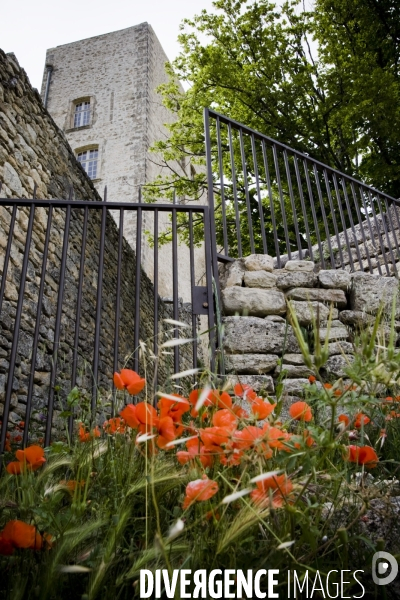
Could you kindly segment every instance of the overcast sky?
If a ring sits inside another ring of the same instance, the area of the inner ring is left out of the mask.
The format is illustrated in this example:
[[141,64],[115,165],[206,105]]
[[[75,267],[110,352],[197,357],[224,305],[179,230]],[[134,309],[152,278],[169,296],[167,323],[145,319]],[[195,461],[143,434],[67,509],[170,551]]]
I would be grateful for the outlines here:
[[179,53],[179,45],[177,39],[180,24],[183,19],[200,13],[202,9],[212,10],[212,0],[60,0],[0,0],[0,48],[7,52],[14,52],[20,64],[26,71],[33,86],[40,89],[45,59],[46,49],[67,43],[126,28],[146,21],[151,24],[170,61]]

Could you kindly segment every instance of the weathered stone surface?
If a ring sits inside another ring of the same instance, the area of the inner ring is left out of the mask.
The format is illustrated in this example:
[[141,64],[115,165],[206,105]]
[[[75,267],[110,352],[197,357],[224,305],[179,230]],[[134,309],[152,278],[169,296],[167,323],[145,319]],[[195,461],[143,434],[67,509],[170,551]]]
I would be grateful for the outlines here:
[[283,363],[298,366],[303,366],[304,364],[303,354],[292,353],[288,353],[283,355]]
[[362,311],[345,310],[340,312],[339,319],[343,324],[348,325],[356,326],[361,327],[359,326],[364,326],[373,322],[373,317]]
[[[399,284],[397,278],[383,278],[365,273],[361,272],[356,272],[351,275],[352,283],[350,298],[350,309],[356,311],[361,311],[370,314],[376,314],[382,302],[385,312],[391,312],[393,297],[398,291]],[[398,294],[396,305],[396,317],[400,318],[400,299]]]
[[274,393],[274,383],[272,377],[268,375],[243,375],[238,378],[231,375],[227,377],[227,381],[232,388],[240,381],[242,384],[251,386],[254,391],[258,392]]
[[328,349],[329,355],[346,354],[350,354],[354,353],[354,349],[352,344],[349,342],[343,340],[341,341],[328,343]]
[[302,260],[288,260],[285,265],[285,269],[289,271],[294,271],[311,272],[313,271],[315,266],[314,262],[310,261]]
[[328,335],[328,328],[321,328],[319,331],[320,339],[323,343],[328,336],[329,341],[344,340],[349,340],[349,333],[346,327],[334,327],[336,328],[331,328]]
[[[330,312],[329,308],[320,302],[311,302],[291,300],[291,305],[297,317],[298,321],[300,325],[310,325],[315,320],[319,317],[319,323],[327,321],[329,316]],[[335,318],[339,315],[337,309],[333,309],[333,318]]]
[[318,279],[320,284],[323,288],[327,288],[340,289],[346,292],[349,289],[351,281],[350,274],[343,270],[321,270],[318,274]]
[[280,354],[284,351],[291,353],[299,353],[299,347],[292,328],[284,323],[276,322],[254,317],[223,317],[224,333],[224,337],[223,344],[226,352],[234,354],[254,354],[255,352],[266,354]]
[[291,379],[302,378],[307,378],[315,373],[304,365],[283,364],[282,366],[278,365],[275,370],[275,375],[279,375],[283,370],[286,377]]
[[262,270],[272,272],[274,267],[273,257],[268,255],[260,254],[252,254],[245,258],[244,262],[246,270],[251,271],[255,271]]
[[244,282],[246,287],[257,288],[272,288],[276,287],[277,277],[272,273],[262,270],[258,271],[250,271],[244,272]]
[[249,374],[258,374],[267,373],[273,370],[278,363],[279,357],[273,354],[233,354],[229,355],[226,355],[225,360],[226,373]]
[[224,289],[225,287],[238,286],[242,286],[244,274],[245,274],[244,261],[243,259],[239,259],[232,262],[220,265],[219,269],[220,273],[220,279],[221,289]]
[[351,366],[354,359],[353,355],[342,355],[338,355],[330,356],[325,364],[323,369],[327,372],[328,375],[332,375],[336,377],[344,377],[345,375],[344,368]]
[[236,313],[263,317],[270,314],[275,314],[280,315],[286,313],[286,303],[284,294],[276,290],[266,290],[255,288],[240,288],[235,286],[233,287],[228,287],[221,292],[223,309],[226,315],[233,315]]
[[286,289],[296,287],[309,287],[311,288],[316,286],[318,281],[316,274],[312,272],[304,271],[285,271],[284,269],[279,271],[276,283],[277,287],[281,289]]
[[310,385],[307,378],[290,379],[289,378],[282,381],[283,389],[283,393],[292,396],[297,396],[304,397],[304,386]]
[[304,288],[295,288],[286,293],[287,298],[295,300],[317,301],[330,304],[331,302],[340,309],[343,309],[347,307],[347,301],[343,290]]
[[286,323],[286,321],[284,318],[277,315],[268,315],[264,318],[267,320],[274,321],[272,322]]

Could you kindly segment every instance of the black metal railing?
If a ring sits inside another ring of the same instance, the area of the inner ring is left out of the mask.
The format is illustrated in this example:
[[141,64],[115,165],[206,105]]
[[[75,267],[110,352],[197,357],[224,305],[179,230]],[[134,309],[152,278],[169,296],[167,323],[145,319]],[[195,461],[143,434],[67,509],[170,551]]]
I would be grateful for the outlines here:
[[[0,259],[0,397],[1,415],[0,456],[4,450],[10,425],[18,418],[24,421],[22,445],[29,443],[32,430],[41,431],[44,445],[50,444],[54,419],[68,413],[67,396],[77,385],[82,392],[80,403],[85,402],[94,422],[99,413],[114,415],[115,394],[111,393],[113,372],[125,366],[141,373],[157,389],[179,383],[168,376],[198,367],[198,314],[208,317],[209,343],[213,345],[214,318],[209,211],[207,206],[107,202],[106,195],[103,202],[74,200],[71,193],[68,200],[0,199],[0,234],[8,241]],[[178,215],[183,212],[189,216],[189,245],[178,245]],[[204,243],[202,250],[194,247],[193,226],[203,227]],[[181,336],[191,339],[190,343],[160,348],[163,341]],[[127,220],[137,238],[133,249],[125,239]],[[167,229],[171,244],[160,248],[158,242]],[[168,284],[171,296],[160,298],[160,289]],[[187,322],[185,330],[177,326],[170,320]],[[68,423],[69,435],[72,431],[73,418],[71,413]],[[147,243],[149,229],[154,241],[153,245]],[[189,292],[186,303],[179,298]],[[167,280],[160,281],[160,269]]]
[[209,109],[204,110],[209,206],[214,218],[212,225],[217,240],[219,260],[228,260],[254,253],[265,253],[276,257],[276,265],[279,269],[289,259],[294,258],[315,260],[324,268],[346,268],[351,271],[362,270],[388,275],[398,271],[393,267],[400,258],[399,246],[400,234],[399,201],[302,153]]

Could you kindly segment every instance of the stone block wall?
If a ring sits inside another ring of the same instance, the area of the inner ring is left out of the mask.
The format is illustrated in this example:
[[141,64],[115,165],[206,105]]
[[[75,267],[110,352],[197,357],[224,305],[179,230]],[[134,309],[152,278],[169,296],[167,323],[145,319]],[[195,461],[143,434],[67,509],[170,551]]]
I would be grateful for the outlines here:
[[[72,184],[76,198],[96,201],[101,200],[92,183],[76,159],[65,137],[44,108],[39,95],[31,86],[25,73],[14,57],[0,52],[0,180],[3,184],[1,198],[32,198],[35,182],[39,198],[66,198]],[[65,220],[65,210],[54,208],[42,306],[38,308],[38,294],[43,258],[44,242],[48,219],[48,209],[36,207],[30,250],[14,379],[10,420],[14,423],[24,420],[31,363],[33,333],[37,314],[41,310],[39,345],[34,367],[33,422],[37,432],[43,431],[54,346],[54,328],[60,278],[60,266]],[[83,209],[72,209],[71,218],[57,366],[55,403],[56,413],[64,407],[65,397],[71,387],[71,365],[74,340],[83,225]],[[77,384],[89,398],[92,393],[91,367],[93,358],[101,211],[89,211],[87,240],[84,270],[77,372]],[[107,212],[104,261],[98,390],[103,401],[110,393],[113,367],[118,245],[119,233],[113,218]],[[0,415],[2,415],[19,291],[22,261],[24,255],[29,212],[29,208],[17,210],[10,260],[6,276],[5,296],[0,316]],[[119,353],[119,367],[132,365],[135,299],[135,255],[130,245],[123,239],[121,282],[121,315]],[[154,287],[146,273],[141,271],[140,337],[152,346],[154,299]],[[3,276],[4,255],[7,246],[12,209],[0,206],[0,283]],[[172,356],[165,355],[159,370],[159,383],[165,382],[172,369]],[[180,350],[182,370],[192,367],[192,352],[189,345]],[[159,320],[172,317],[172,306],[159,298]],[[191,323],[191,306],[180,304],[180,319]],[[150,360],[147,375],[152,378],[153,364]]]
[[[322,270],[310,260],[289,260],[282,269],[274,269],[274,258],[267,255],[253,255],[220,266],[220,278],[223,315],[225,364],[228,377],[233,381],[239,377],[241,381],[270,394],[274,394],[278,377],[283,373],[283,390],[287,396],[301,396],[309,377],[312,373],[305,365],[291,322],[288,306],[290,302],[309,344],[311,353],[313,348],[312,329],[313,320],[317,322],[321,343],[328,337],[329,358],[322,372],[327,381],[345,376],[344,368],[352,363],[354,352],[352,341],[357,328],[371,326],[382,303],[386,316],[391,314],[394,296],[395,303],[396,330],[400,332],[400,299],[398,278],[382,277],[362,272],[349,273],[344,270]],[[330,330],[326,327],[330,313],[332,318]]]

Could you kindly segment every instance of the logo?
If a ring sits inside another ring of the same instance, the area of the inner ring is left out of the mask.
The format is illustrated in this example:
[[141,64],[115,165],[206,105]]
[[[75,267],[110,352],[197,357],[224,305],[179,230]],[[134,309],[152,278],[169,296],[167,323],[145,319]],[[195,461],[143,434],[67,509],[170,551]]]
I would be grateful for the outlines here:
[[383,551],[379,551],[373,555],[372,568],[372,577],[375,584],[380,585],[387,585],[393,582],[397,576],[398,572],[398,564],[396,558],[389,553]]

